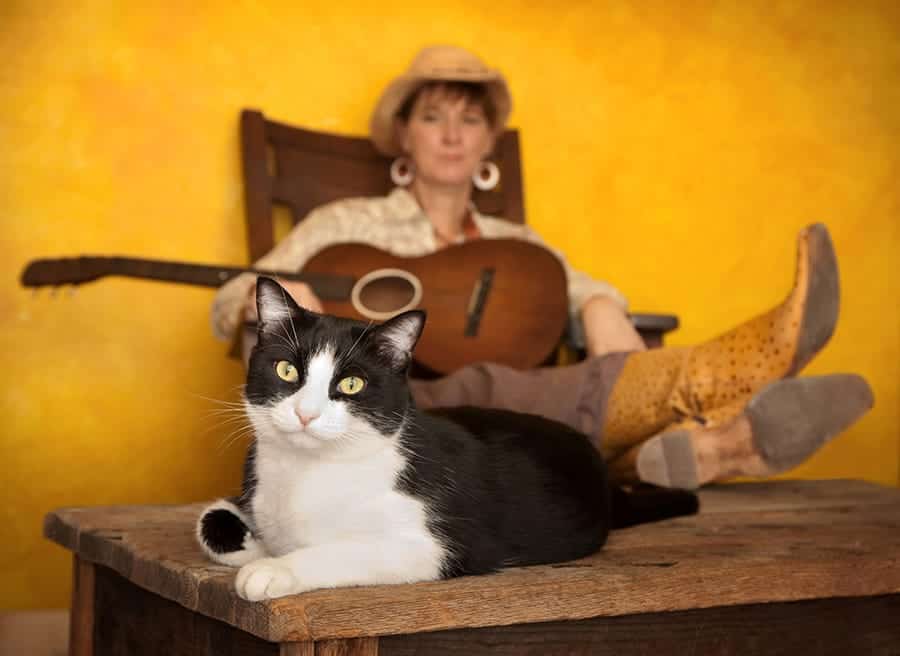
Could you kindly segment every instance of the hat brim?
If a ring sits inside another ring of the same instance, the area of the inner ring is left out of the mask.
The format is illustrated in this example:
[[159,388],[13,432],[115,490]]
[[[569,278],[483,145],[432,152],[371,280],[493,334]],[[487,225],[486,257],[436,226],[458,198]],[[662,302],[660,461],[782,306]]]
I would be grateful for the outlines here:
[[482,72],[449,69],[445,72],[436,70],[427,76],[404,74],[394,79],[385,89],[377,102],[370,120],[370,137],[377,150],[388,156],[397,156],[402,154],[402,148],[397,139],[395,120],[398,112],[404,103],[422,84],[433,81],[456,82],[471,82],[483,84],[491,98],[496,109],[495,131],[497,135],[504,131],[511,109],[511,97],[506,80],[498,71]]

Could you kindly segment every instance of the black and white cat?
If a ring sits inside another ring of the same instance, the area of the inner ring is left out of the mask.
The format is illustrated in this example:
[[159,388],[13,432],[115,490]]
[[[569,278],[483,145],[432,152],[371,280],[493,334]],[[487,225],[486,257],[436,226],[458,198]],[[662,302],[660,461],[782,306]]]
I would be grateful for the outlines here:
[[625,507],[634,499],[609,488],[604,461],[585,436],[565,426],[537,416],[488,409],[458,408],[426,413],[416,409],[407,385],[407,370],[425,319],[423,311],[406,312],[378,326],[311,313],[299,307],[273,279],[258,279],[259,340],[250,358],[244,404],[256,435],[245,464],[243,494],[238,498],[218,501],[204,510],[197,524],[198,541],[212,560],[239,568],[236,590],[244,599],[261,600],[327,587],[411,582],[493,572],[504,567],[570,560],[588,555],[604,545],[610,528],[696,511],[696,496],[674,490],[654,499],[652,508]]

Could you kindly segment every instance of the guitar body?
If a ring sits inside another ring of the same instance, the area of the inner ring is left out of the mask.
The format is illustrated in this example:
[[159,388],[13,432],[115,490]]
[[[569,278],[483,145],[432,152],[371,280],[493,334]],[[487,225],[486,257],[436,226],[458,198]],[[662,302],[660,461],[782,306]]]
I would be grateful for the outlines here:
[[523,369],[540,365],[554,351],[565,329],[568,315],[566,274],[559,260],[548,250],[521,240],[485,239],[450,247],[425,256],[409,258],[399,257],[365,244],[344,244],[328,247],[311,258],[302,270],[304,274],[339,274],[357,279],[348,300],[322,300],[325,313],[363,320],[382,321],[399,312],[410,309],[424,309],[428,314],[427,323],[415,351],[415,360],[438,373],[448,373],[470,363],[492,361]]

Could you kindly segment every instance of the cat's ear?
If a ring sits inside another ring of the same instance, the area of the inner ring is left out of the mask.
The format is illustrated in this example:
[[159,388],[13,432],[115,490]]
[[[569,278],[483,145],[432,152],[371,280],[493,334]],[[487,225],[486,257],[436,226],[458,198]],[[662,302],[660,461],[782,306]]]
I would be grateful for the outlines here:
[[411,310],[397,315],[378,326],[373,333],[378,352],[391,364],[392,368],[398,371],[406,370],[412,359],[412,353],[424,327],[426,316],[426,312],[419,310]]
[[259,329],[263,332],[285,320],[301,317],[305,318],[309,313],[298,305],[287,291],[277,282],[273,279],[265,276],[259,276],[256,285],[256,299],[259,322]]

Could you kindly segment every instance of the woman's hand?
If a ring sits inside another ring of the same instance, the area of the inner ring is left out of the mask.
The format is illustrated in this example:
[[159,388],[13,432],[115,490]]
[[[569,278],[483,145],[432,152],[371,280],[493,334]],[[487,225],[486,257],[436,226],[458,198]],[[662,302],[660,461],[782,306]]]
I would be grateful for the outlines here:
[[622,308],[617,302],[607,296],[591,296],[582,307],[582,318],[588,355],[599,356],[614,352],[642,350],[646,350],[646,346]]
[[[279,281],[279,283],[301,307],[314,312],[321,313],[324,311],[320,300],[307,283],[302,282],[288,281]],[[254,321],[258,320],[256,298],[256,286],[255,283],[248,293],[248,298],[245,305],[244,316],[247,321]]]

